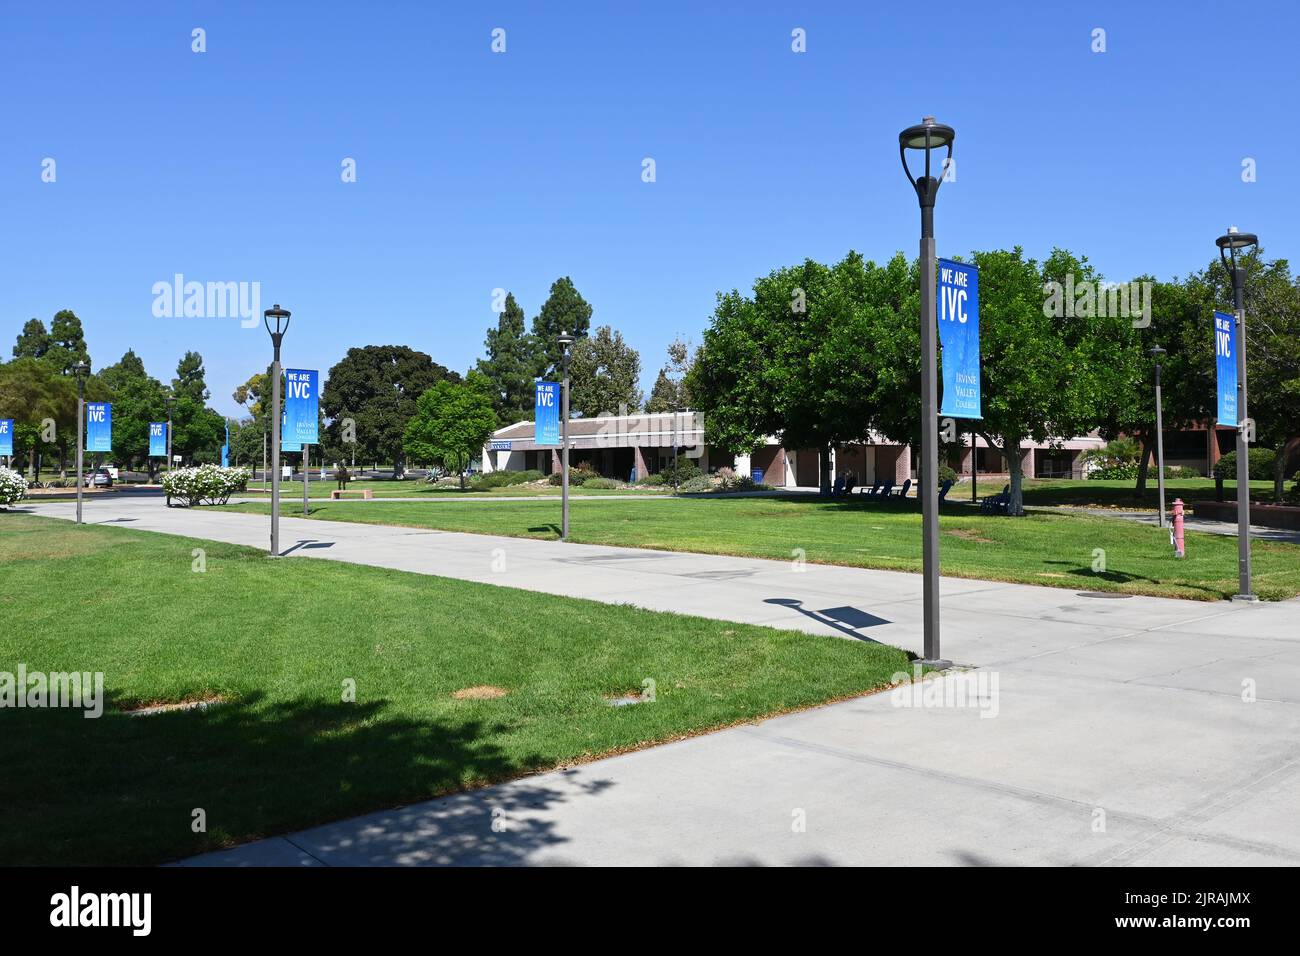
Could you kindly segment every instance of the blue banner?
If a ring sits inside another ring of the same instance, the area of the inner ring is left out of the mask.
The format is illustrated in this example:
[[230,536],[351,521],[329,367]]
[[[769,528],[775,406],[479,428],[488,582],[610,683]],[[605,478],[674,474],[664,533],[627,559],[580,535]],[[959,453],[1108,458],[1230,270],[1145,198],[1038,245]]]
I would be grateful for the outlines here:
[[560,415],[561,385],[557,383],[538,381],[535,388],[535,443],[539,445],[553,445],[557,446],[561,444],[560,427]]
[[225,442],[221,448],[221,467],[229,467],[229,423],[227,419],[225,426]]
[[1215,348],[1217,388],[1217,424],[1236,427],[1238,423],[1237,392],[1238,388],[1236,352],[1237,347],[1236,316],[1216,311],[1214,315]]
[[301,452],[302,448],[301,444],[288,438],[285,426],[286,416],[282,411],[282,427],[281,452]]
[[86,430],[86,443],[85,450],[89,452],[111,452],[111,442],[112,416],[110,403],[86,403],[85,408]]
[[288,450],[288,444],[297,446],[296,451],[303,445],[319,444],[318,429],[319,409],[318,370],[285,369],[285,398],[284,421],[282,432],[282,447]]
[[0,419],[0,456],[14,456],[13,446],[14,424],[14,419]]
[[167,422],[150,422],[149,427],[149,446],[148,457],[167,457]]
[[938,259],[937,319],[942,352],[942,393],[940,415],[965,419],[982,418],[981,400],[978,269],[971,265]]

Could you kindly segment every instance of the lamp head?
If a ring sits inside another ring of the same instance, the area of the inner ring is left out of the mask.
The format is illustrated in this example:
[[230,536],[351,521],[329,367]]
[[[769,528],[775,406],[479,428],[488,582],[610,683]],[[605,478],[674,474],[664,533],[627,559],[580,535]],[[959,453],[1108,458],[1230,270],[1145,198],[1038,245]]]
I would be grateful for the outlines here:
[[90,364],[84,360],[78,360],[71,365],[70,368],[74,375],[79,378],[83,378],[90,372]]
[[1216,239],[1216,244],[1220,250],[1221,260],[1225,266],[1234,277],[1237,267],[1238,253],[1245,254],[1251,249],[1258,245],[1257,235],[1239,232],[1236,226],[1230,226],[1225,234]]
[[1148,349],[1148,354],[1152,356],[1157,362],[1161,360],[1166,353],[1166,350],[1157,345]]
[[[931,174],[931,152],[946,147],[947,153],[942,165],[946,166],[951,159],[955,134],[951,127],[937,123],[933,116],[926,116],[920,124],[909,127],[899,134],[900,157],[905,173],[916,191],[922,209],[933,208],[941,179]],[[922,176],[918,179],[908,166],[907,150],[924,152],[924,168]]]
[[562,331],[557,338],[557,341],[566,352],[571,345],[572,345],[576,338],[567,331]]

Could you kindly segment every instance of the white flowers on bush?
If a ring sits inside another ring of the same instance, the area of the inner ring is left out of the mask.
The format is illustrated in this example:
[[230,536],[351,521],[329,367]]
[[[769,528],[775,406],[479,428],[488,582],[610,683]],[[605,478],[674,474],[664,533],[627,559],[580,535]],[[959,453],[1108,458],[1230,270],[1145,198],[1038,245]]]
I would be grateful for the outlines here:
[[19,472],[0,466],[0,506],[7,506],[22,500],[26,495],[27,481]]
[[180,499],[190,506],[205,504],[225,504],[232,493],[245,490],[252,473],[246,468],[225,468],[212,464],[200,466],[178,469],[164,475],[162,479],[163,488],[169,499]]

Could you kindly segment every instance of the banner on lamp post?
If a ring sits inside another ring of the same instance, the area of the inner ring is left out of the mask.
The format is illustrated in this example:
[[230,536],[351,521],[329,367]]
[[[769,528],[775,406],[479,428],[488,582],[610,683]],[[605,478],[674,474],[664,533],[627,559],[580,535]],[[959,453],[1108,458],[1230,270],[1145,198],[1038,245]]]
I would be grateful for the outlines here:
[[0,419],[0,456],[12,457],[14,453],[13,449],[14,419]]
[[167,422],[150,422],[149,427],[149,447],[148,456],[166,458],[167,454]]
[[535,445],[561,445],[560,426],[560,383],[537,381],[535,391]]
[[942,351],[942,394],[940,416],[976,420],[982,417],[981,396],[978,269],[974,266],[943,259],[938,259],[938,327]]
[[1217,392],[1217,421],[1219,425],[1238,427],[1238,405],[1237,400],[1238,386],[1236,352],[1238,346],[1235,315],[1214,311],[1214,328]]
[[285,374],[285,403],[282,433],[282,450],[299,451],[303,445],[319,444],[318,428],[319,410],[318,370],[286,369]]
[[85,451],[92,452],[111,452],[112,432],[112,416],[110,403],[87,403],[85,407],[86,429],[86,440]]

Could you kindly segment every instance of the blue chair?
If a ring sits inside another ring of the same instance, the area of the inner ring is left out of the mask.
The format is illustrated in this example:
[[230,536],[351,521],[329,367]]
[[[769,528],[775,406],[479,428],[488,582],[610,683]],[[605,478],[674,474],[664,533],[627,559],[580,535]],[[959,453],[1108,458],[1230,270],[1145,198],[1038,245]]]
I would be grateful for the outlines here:
[[950,491],[954,484],[953,479],[945,479],[940,488],[938,495],[938,501],[942,503],[945,499],[948,492]]
[[878,478],[869,489],[864,485],[859,490],[859,494],[864,497],[871,498],[876,497],[882,485],[883,484]]
[[897,493],[897,496],[901,499],[905,499],[907,496],[912,484],[912,479],[907,478]]

